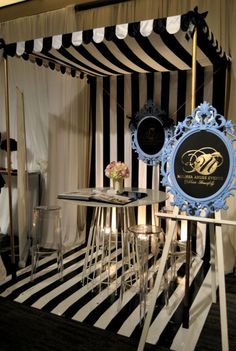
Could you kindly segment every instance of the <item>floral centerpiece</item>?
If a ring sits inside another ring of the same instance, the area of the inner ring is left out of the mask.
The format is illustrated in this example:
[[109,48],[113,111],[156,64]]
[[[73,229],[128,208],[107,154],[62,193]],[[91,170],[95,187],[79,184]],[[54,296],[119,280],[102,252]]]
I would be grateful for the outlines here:
[[119,193],[123,192],[123,181],[124,179],[129,177],[130,173],[128,165],[126,163],[119,161],[113,161],[105,167],[105,175],[109,178],[113,180],[113,186],[115,190]]
[[128,165],[123,162],[119,161],[118,162],[114,161],[113,161],[109,164],[108,164],[105,170],[105,174],[108,178],[117,180],[121,179],[128,178],[130,174],[129,170]]

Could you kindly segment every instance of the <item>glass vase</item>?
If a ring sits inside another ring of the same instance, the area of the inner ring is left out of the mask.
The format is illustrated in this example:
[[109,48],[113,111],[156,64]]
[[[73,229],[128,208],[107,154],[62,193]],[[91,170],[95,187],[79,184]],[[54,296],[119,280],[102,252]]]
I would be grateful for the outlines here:
[[113,188],[116,192],[118,194],[122,194],[124,190],[124,179],[120,178],[122,179],[113,179]]

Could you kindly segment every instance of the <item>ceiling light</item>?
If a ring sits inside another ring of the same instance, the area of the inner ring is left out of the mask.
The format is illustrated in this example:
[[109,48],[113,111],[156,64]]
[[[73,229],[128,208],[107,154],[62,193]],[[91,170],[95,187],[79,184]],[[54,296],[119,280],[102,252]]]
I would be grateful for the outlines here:
[[3,7],[16,4],[18,3],[28,1],[26,0],[1,0],[0,5],[0,7]]

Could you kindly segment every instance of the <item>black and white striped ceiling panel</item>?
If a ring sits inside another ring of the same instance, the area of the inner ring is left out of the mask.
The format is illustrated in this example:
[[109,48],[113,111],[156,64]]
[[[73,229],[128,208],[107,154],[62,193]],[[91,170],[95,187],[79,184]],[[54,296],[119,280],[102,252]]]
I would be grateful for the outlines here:
[[203,67],[215,64],[221,64],[229,61],[229,57],[224,53],[204,20],[206,14],[200,15],[195,10],[184,15],[124,24],[109,27],[97,28],[92,30],[82,31],[14,43],[5,46],[5,55],[22,57],[38,64],[70,73],[75,76],[82,72],[88,76],[111,76],[135,73],[162,72],[191,69],[192,63],[192,38],[193,28],[198,27],[197,54],[197,65]]

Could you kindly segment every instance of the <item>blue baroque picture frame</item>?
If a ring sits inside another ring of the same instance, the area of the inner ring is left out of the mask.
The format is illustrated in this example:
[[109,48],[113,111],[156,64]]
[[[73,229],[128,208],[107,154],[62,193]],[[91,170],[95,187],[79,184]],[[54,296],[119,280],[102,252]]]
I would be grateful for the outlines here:
[[172,205],[179,207],[180,211],[183,211],[190,215],[205,216],[221,209],[227,209],[226,199],[230,196],[234,195],[232,191],[236,189],[235,175],[236,171],[236,152],[233,144],[236,140],[232,121],[225,119],[222,115],[218,114],[216,109],[208,103],[204,102],[197,107],[190,116],[186,117],[183,122],[179,122],[176,127],[173,136],[166,141],[162,151],[162,160],[161,165],[162,183],[173,196]]
[[161,110],[158,106],[153,104],[152,100],[148,100],[144,107],[130,120],[129,126],[131,137],[131,147],[138,155],[137,159],[141,160],[148,165],[152,166],[160,163],[162,155],[162,150],[166,141],[173,133],[173,120],[168,117],[165,112]]

